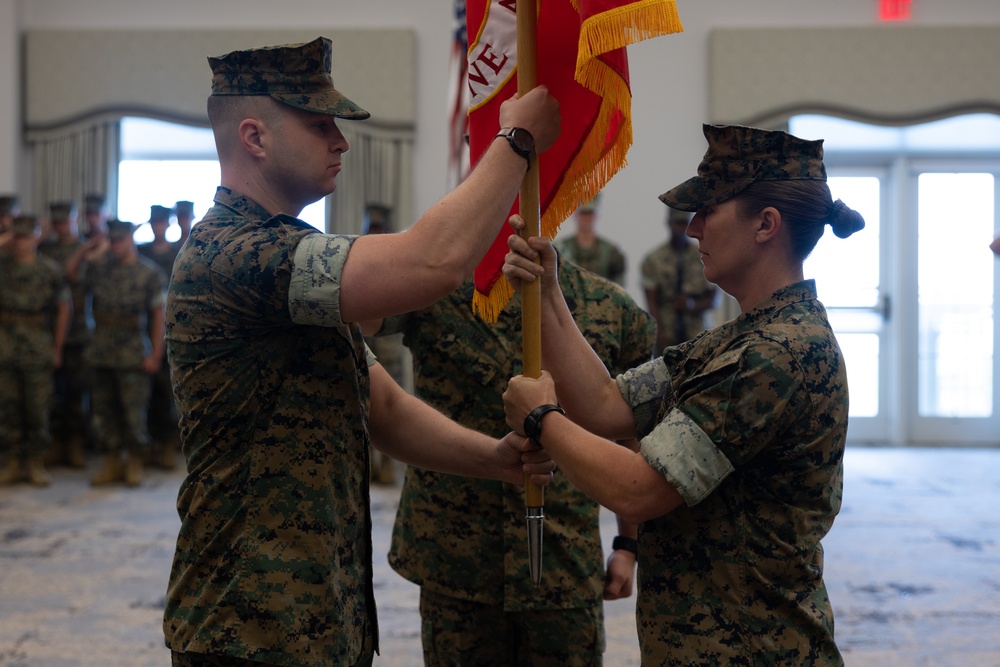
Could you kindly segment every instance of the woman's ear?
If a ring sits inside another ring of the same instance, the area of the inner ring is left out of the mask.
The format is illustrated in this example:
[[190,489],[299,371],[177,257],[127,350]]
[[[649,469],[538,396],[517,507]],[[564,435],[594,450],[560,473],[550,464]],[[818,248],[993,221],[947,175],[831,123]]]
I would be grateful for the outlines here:
[[759,242],[767,242],[772,240],[776,237],[782,226],[782,220],[780,212],[775,207],[766,207],[757,214],[757,219],[756,240]]

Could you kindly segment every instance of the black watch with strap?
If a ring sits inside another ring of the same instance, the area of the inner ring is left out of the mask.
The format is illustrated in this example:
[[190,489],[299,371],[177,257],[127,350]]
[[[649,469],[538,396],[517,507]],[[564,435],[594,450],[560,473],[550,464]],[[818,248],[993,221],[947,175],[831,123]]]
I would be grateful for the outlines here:
[[623,550],[631,552],[637,556],[638,554],[638,540],[621,535],[617,535],[613,540],[612,545],[613,550]]
[[530,132],[524,128],[514,127],[502,128],[495,138],[505,138],[513,150],[519,155],[525,158],[528,164],[529,170],[531,165],[531,157],[535,152],[535,144],[534,139]]
[[525,418],[523,426],[524,432],[527,437],[536,443],[540,443],[542,418],[549,412],[555,411],[565,415],[565,411],[557,405],[549,404],[544,404],[537,407],[528,414]]

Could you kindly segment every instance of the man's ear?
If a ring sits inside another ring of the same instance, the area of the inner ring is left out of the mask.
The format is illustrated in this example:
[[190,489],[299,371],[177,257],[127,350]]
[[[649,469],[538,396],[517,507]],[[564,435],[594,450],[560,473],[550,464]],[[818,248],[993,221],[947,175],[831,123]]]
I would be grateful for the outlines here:
[[762,243],[770,241],[774,239],[781,228],[782,224],[782,220],[780,212],[775,207],[766,207],[758,213],[756,222],[757,226],[756,233],[756,240]]
[[262,136],[265,130],[261,121],[255,118],[246,118],[240,124],[238,130],[241,145],[252,157],[263,157],[265,150],[263,145]]

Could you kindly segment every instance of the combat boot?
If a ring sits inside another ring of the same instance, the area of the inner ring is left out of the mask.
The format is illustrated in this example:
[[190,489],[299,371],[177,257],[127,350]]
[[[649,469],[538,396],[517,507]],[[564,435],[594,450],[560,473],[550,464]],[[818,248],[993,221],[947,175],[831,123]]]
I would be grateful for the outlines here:
[[124,471],[124,477],[125,485],[129,487],[136,487],[141,484],[143,476],[143,460],[140,454],[130,453],[127,458]]
[[177,442],[168,439],[162,443],[158,464],[163,470],[172,470],[176,468]]
[[58,439],[53,439],[44,458],[44,464],[47,466],[57,466],[62,465],[65,461],[65,456],[66,448],[64,442]]
[[91,478],[90,482],[91,486],[99,486],[111,484],[124,480],[124,472],[119,454],[114,454],[108,454],[100,470]]
[[84,438],[81,436],[73,436],[69,441],[66,450],[66,462],[69,467],[79,469],[85,468],[87,463],[84,447]]
[[10,485],[15,484],[25,479],[25,475],[18,457],[12,456],[8,461],[6,465],[0,472],[0,485]]
[[27,465],[27,479],[30,484],[37,487],[48,487],[52,480],[44,468],[43,456],[30,458]]
[[381,456],[381,460],[379,466],[379,481],[382,485],[391,486],[396,483],[395,467],[393,459],[388,455],[383,453]]

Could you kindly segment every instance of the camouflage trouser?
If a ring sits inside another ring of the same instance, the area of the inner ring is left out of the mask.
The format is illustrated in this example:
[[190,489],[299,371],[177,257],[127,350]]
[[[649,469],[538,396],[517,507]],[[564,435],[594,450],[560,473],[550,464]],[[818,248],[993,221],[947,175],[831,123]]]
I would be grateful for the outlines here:
[[562,667],[598,667],[602,665],[605,646],[602,603],[586,608],[534,610],[506,613],[502,607],[461,600],[427,591],[422,586],[420,597],[424,662],[427,667],[548,667],[556,664]]
[[24,459],[44,456],[50,444],[49,416],[52,394],[52,372],[49,367],[30,369],[0,368],[0,445],[9,455]]
[[180,653],[172,650],[171,655],[171,663],[172,667],[266,667],[264,663],[226,656],[211,655],[192,653]]
[[151,376],[151,390],[148,411],[148,428],[152,440],[157,443],[177,442],[179,437],[178,418],[171,385],[169,368],[165,360],[159,372]]
[[[264,663],[233,657],[192,653],[183,653],[171,651],[171,667],[264,667]],[[357,661],[348,667],[371,667],[374,659],[374,649],[371,645],[364,647],[362,657]],[[367,642],[371,644],[371,638]]]
[[96,368],[93,373],[93,383],[91,394],[94,433],[99,452],[110,453],[125,451],[134,454],[145,454],[149,444],[149,436],[147,426],[147,412],[150,390],[150,377],[140,370],[105,368]]
[[85,360],[85,346],[81,344],[66,345],[63,350],[63,364],[55,373],[55,380],[52,416],[52,432],[58,440],[67,441],[76,436],[81,436],[89,439],[90,425],[89,389],[90,385],[89,370]]

